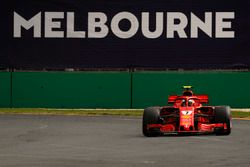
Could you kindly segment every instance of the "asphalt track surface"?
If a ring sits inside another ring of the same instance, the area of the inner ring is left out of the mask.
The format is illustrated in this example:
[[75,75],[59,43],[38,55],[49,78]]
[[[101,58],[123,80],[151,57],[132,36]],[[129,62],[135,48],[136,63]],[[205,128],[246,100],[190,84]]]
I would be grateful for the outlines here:
[[17,115],[0,115],[0,167],[149,167],[168,167],[192,167],[196,166],[211,167],[250,167],[250,121],[238,120],[233,120],[233,130],[230,136],[225,136],[205,135],[201,136],[176,136],[154,137],[149,138],[145,137],[141,134],[141,119],[133,117],[112,117],[108,116],[102,117],[53,116],[39,116]]

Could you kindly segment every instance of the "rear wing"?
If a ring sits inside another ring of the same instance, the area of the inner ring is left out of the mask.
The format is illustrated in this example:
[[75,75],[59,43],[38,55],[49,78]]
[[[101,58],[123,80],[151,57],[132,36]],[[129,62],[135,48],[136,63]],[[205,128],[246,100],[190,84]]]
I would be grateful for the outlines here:
[[196,95],[197,97],[200,101],[200,103],[208,103],[209,101],[208,95]]
[[177,95],[170,95],[168,98],[168,103],[171,104],[175,102],[178,97]]
[[[208,99],[208,95],[195,95],[191,97],[200,101],[200,103],[208,103],[209,102]],[[174,103],[177,99],[183,98],[183,96],[174,95],[170,95],[168,98],[168,103],[170,104]]]

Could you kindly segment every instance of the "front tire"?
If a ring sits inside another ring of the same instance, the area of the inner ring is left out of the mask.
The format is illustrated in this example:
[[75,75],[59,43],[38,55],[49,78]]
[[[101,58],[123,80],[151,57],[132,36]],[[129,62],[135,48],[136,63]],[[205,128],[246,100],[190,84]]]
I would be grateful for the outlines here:
[[227,130],[226,128],[226,131],[223,127],[223,129],[216,129],[215,132],[216,135],[229,135],[231,132],[231,124],[232,126],[231,119],[231,111],[229,106],[218,106],[220,107],[215,107],[214,113],[215,115],[215,123],[226,123]]
[[161,107],[149,107],[145,109],[144,108],[143,119],[143,124],[142,128],[143,134],[144,136],[151,137],[160,135],[160,131],[157,129],[149,129],[147,128],[148,124],[156,124],[160,123],[160,113]]

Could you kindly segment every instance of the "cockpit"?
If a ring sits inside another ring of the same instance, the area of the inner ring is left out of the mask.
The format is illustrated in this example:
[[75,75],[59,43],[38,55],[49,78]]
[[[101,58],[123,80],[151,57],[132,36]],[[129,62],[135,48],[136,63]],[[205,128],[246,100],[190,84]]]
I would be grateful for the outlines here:
[[176,108],[177,107],[197,107],[201,105],[201,104],[198,99],[190,98],[179,98],[181,99],[177,99],[174,104]]

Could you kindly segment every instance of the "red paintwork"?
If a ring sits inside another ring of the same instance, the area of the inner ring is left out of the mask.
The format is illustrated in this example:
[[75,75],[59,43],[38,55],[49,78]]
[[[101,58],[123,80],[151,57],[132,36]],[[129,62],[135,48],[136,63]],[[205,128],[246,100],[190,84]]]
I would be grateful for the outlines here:
[[161,132],[166,133],[170,132],[172,133],[179,132],[177,133],[184,132],[200,133],[205,132],[212,132],[210,133],[214,132],[214,128],[224,128],[226,130],[227,128],[225,123],[208,124],[201,124],[203,123],[199,124],[199,130],[188,130],[190,129],[179,131],[181,130],[176,130],[176,127],[172,124],[168,124],[164,125],[160,124],[150,124],[148,125],[148,129],[153,128],[159,128]]
[[[168,106],[162,107],[160,113],[163,123],[161,124],[148,124],[147,128],[151,130],[151,128],[160,130],[163,133],[188,133],[186,132],[193,133],[213,133],[215,128],[221,128],[225,129],[227,128],[226,124],[222,123],[213,123],[212,118],[214,114],[214,106],[203,106],[202,103],[208,103],[208,95],[193,95],[193,91],[190,95],[185,96],[184,93],[180,96],[174,95],[169,96],[168,103],[173,104],[173,106]],[[187,103],[192,99],[193,103]]]
[[[208,95],[193,95],[192,98],[197,99],[199,99],[200,103],[208,103]],[[175,102],[178,98],[182,98],[186,96],[171,95],[168,97],[168,103],[175,103]]]

